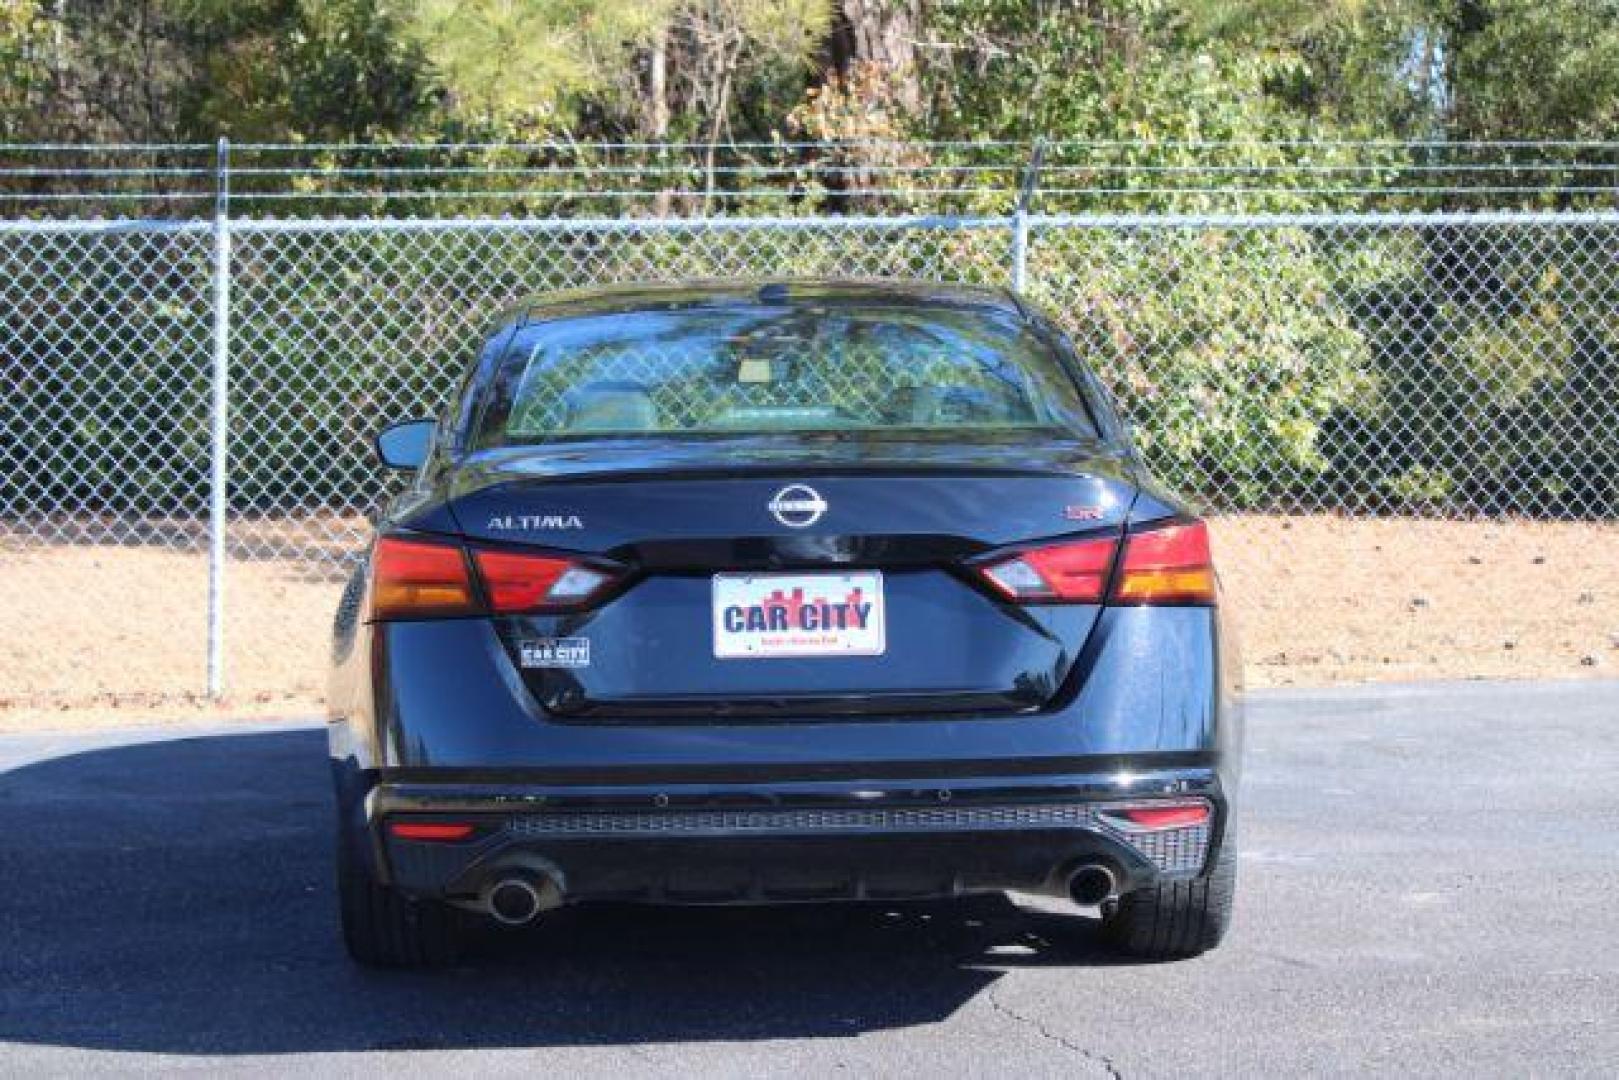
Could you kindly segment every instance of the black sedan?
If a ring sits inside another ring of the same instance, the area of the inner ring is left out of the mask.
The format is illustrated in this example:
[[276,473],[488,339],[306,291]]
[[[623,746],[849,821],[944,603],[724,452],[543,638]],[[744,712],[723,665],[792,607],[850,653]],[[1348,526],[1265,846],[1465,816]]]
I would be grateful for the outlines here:
[[378,437],[383,461],[415,475],[386,511],[337,617],[329,736],[339,815],[339,878],[346,945],[357,961],[394,967],[449,963],[474,920],[523,925],[568,902],[744,903],[934,898],[1005,889],[1071,898],[1124,953],[1153,958],[1189,957],[1220,942],[1234,892],[1233,810],[1240,738],[1235,648],[1223,621],[1205,525],[1152,481],[1086,360],[1049,320],[1006,292],[886,283],[795,282],[608,289],[548,297],[512,314],[492,333],[439,419],[392,426]]

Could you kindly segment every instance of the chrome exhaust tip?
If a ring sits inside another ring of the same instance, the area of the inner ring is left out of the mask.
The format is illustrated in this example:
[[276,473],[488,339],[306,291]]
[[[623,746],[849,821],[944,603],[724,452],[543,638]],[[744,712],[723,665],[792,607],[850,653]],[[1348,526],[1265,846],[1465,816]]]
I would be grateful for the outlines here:
[[541,912],[561,905],[561,889],[552,878],[543,876],[536,878],[525,875],[509,875],[494,880],[485,891],[484,906],[493,919],[500,924],[511,927],[523,926],[533,921]]
[[1089,863],[1079,867],[1068,877],[1068,894],[1075,904],[1082,906],[1098,906],[1116,894],[1118,889],[1118,878],[1108,866],[1098,863]]
[[521,878],[506,878],[497,882],[490,888],[487,901],[490,914],[499,923],[509,926],[522,926],[532,921],[540,912],[540,894],[531,883]]

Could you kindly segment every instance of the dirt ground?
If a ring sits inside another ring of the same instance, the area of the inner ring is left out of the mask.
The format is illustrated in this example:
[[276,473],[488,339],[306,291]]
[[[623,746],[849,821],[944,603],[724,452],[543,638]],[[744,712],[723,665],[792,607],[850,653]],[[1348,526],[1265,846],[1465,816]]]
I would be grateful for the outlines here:
[[[1215,521],[1216,554],[1242,634],[1249,686],[1312,685],[1373,680],[1576,677],[1619,673],[1619,525],[1576,523],[1495,523],[1255,515]],[[215,716],[247,719],[320,713],[331,618],[342,580],[329,566],[285,561],[231,561],[227,576],[227,698],[212,704],[204,696],[207,574],[204,555],[140,547],[60,546],[0,554],[0,728],[47,729]]]
[[1246,516],[1218,520],[1214,529],[1215,557],[1227,583],[1242,634],[1248,681],[1252,686],[1309,685],[1385,680],[1579,677],[1619,672],[1619,524],[1430,521],[1399,519]]

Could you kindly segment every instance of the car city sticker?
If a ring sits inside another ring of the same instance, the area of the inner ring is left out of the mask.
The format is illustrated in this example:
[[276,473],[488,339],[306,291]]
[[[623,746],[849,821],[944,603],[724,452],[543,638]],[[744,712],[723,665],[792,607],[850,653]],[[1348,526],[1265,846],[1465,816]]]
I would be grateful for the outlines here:
[[519,643],[520,665],[524,668],[582,668],[590,666],[590,639],[582,637],[538,638]]

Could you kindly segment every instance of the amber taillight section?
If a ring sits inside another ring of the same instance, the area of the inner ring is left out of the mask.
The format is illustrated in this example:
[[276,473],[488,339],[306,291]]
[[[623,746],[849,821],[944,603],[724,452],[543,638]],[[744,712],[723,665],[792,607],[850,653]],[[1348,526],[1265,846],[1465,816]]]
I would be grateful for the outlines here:
[[1216,582],[1206,525],[1200,521],[1175,524],[1132,533],[1127,536],[1118,576],[1109,603],[1125,605],[1213,605],[1216,601]]
[[457,544],[384,536],[378,542],[371,561],[370,618],[377,620],[426,618],[477,614],[479,610],[463,549]]

